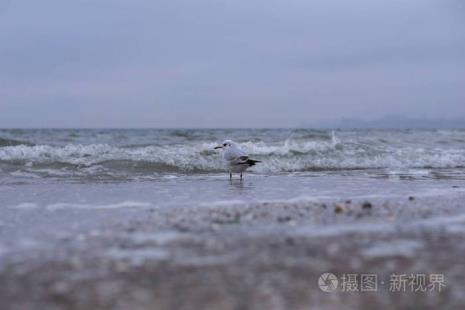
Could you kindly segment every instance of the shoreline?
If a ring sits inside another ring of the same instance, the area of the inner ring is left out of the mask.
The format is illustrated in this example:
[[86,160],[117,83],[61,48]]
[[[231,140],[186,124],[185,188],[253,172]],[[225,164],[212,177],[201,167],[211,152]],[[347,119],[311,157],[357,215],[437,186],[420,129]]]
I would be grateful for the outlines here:
[[[364,309],[385,306],[393,308],[418,307],[463,307],[465,303],[460,295],[465,287],[465,276],[462,271],[465,249],[462,245],[465,238],[465,214],[462,210],[465,194],[460,191],[453,195],[418,197],[363,199],[333,199],[317,202],[278,202],[199,206],[184,206],[176,208],[149,208],[131,219],[96,228],[76,236],[61,239],[51,246],[13,255],[3,255],[0,267],[0,297],[2,309],[25,308],[84,309],[94,308],[111,309],[192,309],[234,309],[242,307],[249,309],[307,309],[312,306],[327,309],[335,309],[345,306]],[[386,282],[393,273],[409,273],[444,274],[446,287],[440,292],[406,293],[390,292],[388,286],[380,284],[378,292],[323,292],[316,283],[323,272],[331,272],[338,276],[349,273],[375,273]]]

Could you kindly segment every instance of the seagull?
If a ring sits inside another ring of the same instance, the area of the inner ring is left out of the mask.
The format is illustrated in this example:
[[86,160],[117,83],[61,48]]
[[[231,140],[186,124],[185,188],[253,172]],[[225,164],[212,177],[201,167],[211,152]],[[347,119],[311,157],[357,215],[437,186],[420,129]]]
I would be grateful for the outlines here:
[[231,140],[226,140],[220,145],[213,148],[216,149],[224,149],[223,156],[224,160],[230,175],[230,179],[232,179],[232,173],[240,173],[240,178],[242,181],[242,173],[243,171],[261,161],[249,159],[249,157],[247,153],[239,148],[236,143]]

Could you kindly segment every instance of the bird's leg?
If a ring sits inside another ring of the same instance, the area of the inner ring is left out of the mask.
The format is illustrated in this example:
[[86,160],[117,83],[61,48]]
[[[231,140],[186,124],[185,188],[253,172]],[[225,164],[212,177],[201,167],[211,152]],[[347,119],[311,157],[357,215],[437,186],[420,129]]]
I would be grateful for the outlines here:
[[232,180],[232,173],[230,171],[230,180]]
[[242,171],[240,174],[240,178],[242,181]]

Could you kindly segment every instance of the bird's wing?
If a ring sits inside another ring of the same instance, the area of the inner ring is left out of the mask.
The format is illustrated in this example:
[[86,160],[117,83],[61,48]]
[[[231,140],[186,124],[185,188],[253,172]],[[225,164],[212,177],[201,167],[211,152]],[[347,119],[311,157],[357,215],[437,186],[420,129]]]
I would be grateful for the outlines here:
[[229,163],[233,165],[237,165],[248,164],[248,159],[250,158],[246,155],[242,155],[244,156],[239,156],[234,158],[229,161]]
[[239,159],[242,157],[248,157],[247,153],[244,152],[244,151],[237,148],[232,148],[234,149],[228,149],[224,154],[224,159],[229,162]]

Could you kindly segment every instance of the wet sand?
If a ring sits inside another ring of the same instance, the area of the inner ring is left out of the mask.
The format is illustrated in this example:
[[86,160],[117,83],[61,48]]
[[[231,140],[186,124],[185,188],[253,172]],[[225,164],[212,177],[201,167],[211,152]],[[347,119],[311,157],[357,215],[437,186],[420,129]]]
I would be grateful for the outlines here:
[[[27,247],[1,256],[0,271],[0,309],[311,309],[338,309],[350,307],[355,309],[394,308],[448,309],[465,307],[463,292],[465,288],[465,194],[461,186],[444,195],[378,197],[366,199],[348,196],[321,198],[314,201],[287,200],[266,202],[197,204],[166,208],[147,207],[124,219],[114,217],[119,213],[109,213],[107,222],[100,216],[96,224],[50,240],[47,246]],[[344,292],[339,286],[334,292],[323,292],[318,285],[318,277],[325,272],[334,273],[337,277],[352,273],[363,274],[376,273],[379,281],[377,292]],[[441,291],[415,292],[389,292],[390,274],[443,274],[445,286]],[[93,213],[87,213],[87,218],[94,218]]]

